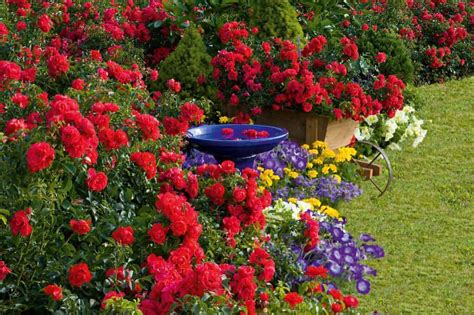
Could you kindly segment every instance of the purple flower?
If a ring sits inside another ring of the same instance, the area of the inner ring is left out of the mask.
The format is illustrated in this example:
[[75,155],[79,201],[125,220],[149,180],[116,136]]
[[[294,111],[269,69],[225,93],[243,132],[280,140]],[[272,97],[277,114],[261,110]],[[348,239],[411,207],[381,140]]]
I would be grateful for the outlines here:
[[371,235],[367,234],[361,234],[360,236],[360,240],[364,242],[366,242],[375,241],[375,240]]
[[371,287],[370,282],[362,278],[357,281],[356,287],[357,291],[361,294],[368,294],[370,291]]

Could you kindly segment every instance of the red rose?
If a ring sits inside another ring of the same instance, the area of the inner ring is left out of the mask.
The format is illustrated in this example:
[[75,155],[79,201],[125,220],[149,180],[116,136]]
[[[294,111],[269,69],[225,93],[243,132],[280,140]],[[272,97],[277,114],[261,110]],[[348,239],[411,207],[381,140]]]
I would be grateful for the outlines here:
[[219,266],[214,263],[208,262],[201,265],[197,266],[195,271],[197,276],[197,285],[205,292],[210,291],[218,293],[222,290],[222,273]]
[[125,295],[125,293],[123,292],[119,292],[111,291],[107,293],[106,294],[102,300],[101,304],[101,308],[104,310],[105,310],[107,302],[110,299],[119,299],[124,297]]
[[134,231],[132,227],[131,226],[127,226],[125,227],[119,227],[112,233],[112,237],[118,244],[125,245],[131,245],[134,241]]
[[343,298],[343,301],[346,307],[349,308],[357,308],[359,303],[357,298],[353,296],[349,295]]
[[96,192],[99,192],[105,189],[107,185],[108,181],[106,174],[102,172],[97,172],[92,168],[88,170],[88,177],[86,181],[87,187],[88,185],[89,190]]
[[380,52],[375,56],[377,57],[375,57],[378,63],[382,63],[386,62],[386,58],[387,58],[386,54],[382,52]]
[[20,234],[25,237],[29,236],[32,232],[32,228],[29,222],[29,217],[28,219],[27,212],[29,210],[18,210],[14,215],[10,222],[10,227],[14,236]]
[[56,77],[62,74],[64,74],[68,72],[69,68],[69,62],[67,56],[58,54],[55,54],[49,58],[47,62],[48,70],[48,74],[52,77]]
[[215,204],[219,206],[220,205],[224,204],[224,198],[225,190],[224,186],[220,183],[216,183],[206,188],[205,191],[206,196]]
[[85,81],[81,79],[75,79],[72,83],[72,88],[74,88],[76,90],[83,90],[84,88]]
[[52,163],[55,157],[55,152],[49,143],[45,142],[38,142],[40,143],[35,143],[31,145],[26,154],[27,165],[30,172],[34,173],[49,167]]
[[283,300],[289,304],[291,308],[293,308],[297,305],[303,302],[304,298],[297,293],[295,292],[291,292],[287,294],[286,294]]
[[334,304],[331,304],[331,308],[333,312],[337,314],[337,313],[341,312],[343,308],[341,304],[336,303],[332,303]]
[[80,287],[84,284],[90,282],[92,278],[92,274],[90,272],[87,264],[85,263],[80,263],[70,267],[69,270],[68,278],[70,283],[73,287]]
[[8,267],[3,260],[0,260],[0,281],[3,281],[6,277],[6,276],[12,272],[12,270],[8,268]]
[[43,288],[43,292],[47,295],[51,296],[51,297],[53,300],[58,301],[62,299],[62,297],[63,299],[62,288],[57,285],[53,284],[51,284]]
[[221,167],[222,171],[226,174],[231,174],[235,173],[235,163],[232,161],[226,160],[221,163]]
[[311,278],[315,278],[319,276],[319,277],[326,278],[327,276],[327,269],[323,266],[308,266],[306,270],[305,275],[309,276]]
[[40,16],[38,20],[38,26],[41,30],[42,32],[47,33],[50,31],[53,25],[53,23],[49,16],[46,14],[44,14]]
[[254,274],[255,270],[249,266],[240,266],[236,274],[235,273],[231,282],[231,288],[233,292],[237,295],[239,299],[246,301],[253,300],[255,297],[255,293],[257,286],[254,280]]
[[181,90],[181,86],[180,82],[177,81],[173,79],[171,79],[167,81],[167,86],[168,88],[176,93],[179,93]]
[[221,134],[227,136],[232,136],[234,132],[235,131],[231,128],[222,128],[221,130]]
[[90,228],[91,221],[89,220],[77,220],[71,219],[70,222],[70,226],[72,230],[76,233],[80,235],[84,235],[91,231],[91,226]]
[[334,115],[337,120],[341,120],[343,117],[343,113],[341,109],[335,108],[333,111]]
[[170,227],[172,232],[174,236],[181,236],[185,234],[188,228],[188,227],[185,221],[181,220],[177,221],[172,222]]
[[337,300],[341,300],[343,296],[341,292],[339,290],[335,289],[330,289],[328,293],[335,299]]
[[164,244],[166,240],[166,235],[168,231],[168,228],[163,227],[161,224],[157,223],[158,224],[153,224],[150,230],[148,230],[148,234],[151,240],[155,243],[159,245]]
[[233,196],[235,201],[241,203],[239,202],[243,202],[246,198],[246,190],[243,188],[236,187],[233,192]]

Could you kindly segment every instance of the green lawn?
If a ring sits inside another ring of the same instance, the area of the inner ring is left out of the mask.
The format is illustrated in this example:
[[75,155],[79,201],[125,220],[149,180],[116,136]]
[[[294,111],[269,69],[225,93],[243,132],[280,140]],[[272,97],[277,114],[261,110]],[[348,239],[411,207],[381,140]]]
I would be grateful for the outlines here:
[[362,313],[376,310],[383,313],[446,314],[474,314],[474,212],[472,201],[474,190],[474,76],[468,79],[419,88],[427,102],[418,114],[427,121],[428,136],[417,149],[409,148],[402,152],[388,151],[394,167],[395,180],[390,191],[381,198],[375,197],[374,189],[366,181],[363,186],[366,193],[355,201],[343,205],[342,212],[348,218],[350,231],[371,233],[385,249],[386,258],[372,264],[379,272],[372,282],[372,290],[368,297],[361,297]]

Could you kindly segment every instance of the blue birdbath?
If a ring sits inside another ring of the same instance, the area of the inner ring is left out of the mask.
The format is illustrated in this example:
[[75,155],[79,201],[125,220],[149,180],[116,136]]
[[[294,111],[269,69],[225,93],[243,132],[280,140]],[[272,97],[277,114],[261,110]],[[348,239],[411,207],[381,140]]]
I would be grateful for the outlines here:
[[248,167],[253,168],[256,155],[271,150],[281,142],[288,138],[288,130],[276,127],[264,125],[236,124],[221,124],[219,125],[203,125],[196,127],[190,128],[187,133],[187,138],[190,144],[198,150],[205,153],[213,155],[216,160],[220,163],[225,160],[229,160],[233,161],[238,169],[242,170]]

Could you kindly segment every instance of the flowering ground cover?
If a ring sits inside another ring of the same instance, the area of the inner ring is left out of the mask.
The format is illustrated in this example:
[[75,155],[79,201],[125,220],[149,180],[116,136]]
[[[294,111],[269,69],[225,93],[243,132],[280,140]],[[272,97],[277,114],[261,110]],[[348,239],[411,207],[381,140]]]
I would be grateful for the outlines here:
[[474,230],[472,197],[474,193],[472,183],[473,178],[474,134],[473,124],[474,88],[474,77],[460,81],[455,81],[418,88],[427,102],[420,112],[428,121],[430,132],[420,148],[415,150],[411,148],[404,152],[390,152],[396,177],[391,192],[380,199],[370,195],[370,184],[361,186],[365,189],[365,195],[342,207],[342,213],[351,218],[348,224],[350,229],[372,233],[385,248],[386,258],[372,264],[379,272],[373,283],[373,290],[370,296],[362,299],[362,312],[377,310],[383,313],[424,313],[469,314],[474,309],[473,288],[474,271],[472,267],[472,258],[474,254]]

